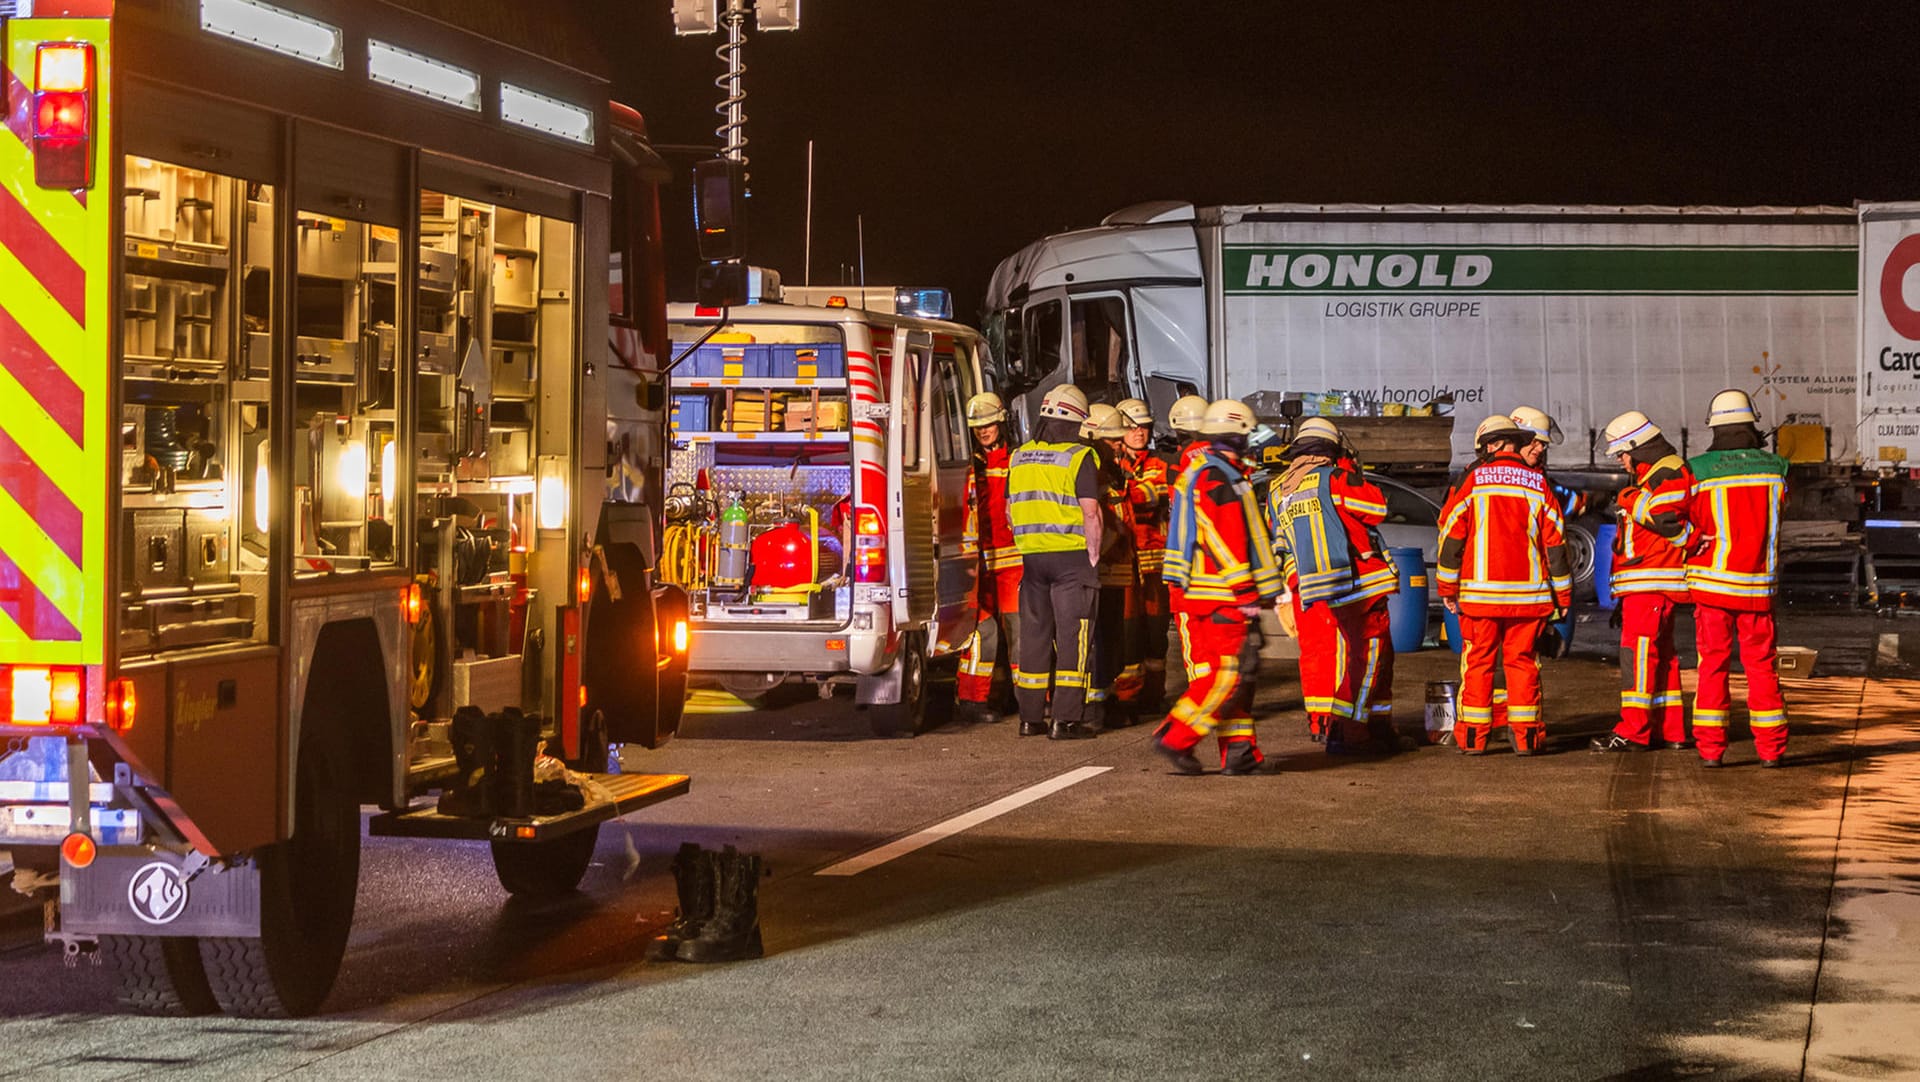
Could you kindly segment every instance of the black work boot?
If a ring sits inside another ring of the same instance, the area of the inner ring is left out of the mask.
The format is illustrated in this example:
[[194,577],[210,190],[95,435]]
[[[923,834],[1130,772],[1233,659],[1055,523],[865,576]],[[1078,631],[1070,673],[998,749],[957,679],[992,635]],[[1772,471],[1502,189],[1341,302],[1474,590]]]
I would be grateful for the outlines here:
[[495,758],[494,730],[486,715],[476,707],[464,706],[454,712],[449,724],[449,738],[455,758],[457,777],[441,794],[437,808],[441,814],[460,817],[491,817],[494,813],[492,780]]
[[1242,776],[1255,774],[1261,771],[1263,764],[1255,749],[1255,745],[1246,741],[1237,741],[1230,745],[1225,756],[1221,774],[1227,776]]
[[1052,725],[1047,737],[1052,740],[1065,740],[1084,739],[1093,737],[1097,734],[1097,730],[1079,722],[1066,722],[1055,720]]
[[1169,761],[1175,773],[1186,775],[1198,775],[1204,773],[1204,768],[1191,749],[1179,749],[1166,744],[1163,736],[1155,739],[1153,743],[1154,749]]
[[683,961],[702,963],[721,962],[762,957],[763,949],[757,911],[757,886],[762,873],[762,859],[755,855],[741,854],[732,846],[727,846],[722,853],[712,854],[716,868],[713,912],[696,937],[680,942],[676,956]]
[[1035,736],[1047,734],[1049,729],[1047,722],[1043,720],[1029,721],[1024,719],[1020,722],[1018,732],[1020,736]]
[[716,891],[716,854],[693,843],[683,843],[676,854],[672,866],[678,898],[678,909],[675,920],[646,947],[645,957],[651,961],[674,960],[683,942],[696,938],[713,915]]
[[539,744],[539,718],[525,715],[517,708],[510,707],[487,718],[495,744],[495,763],[492,787],[494,814],[507,817],[524,818],[535,814],[534,787],[534,766]]

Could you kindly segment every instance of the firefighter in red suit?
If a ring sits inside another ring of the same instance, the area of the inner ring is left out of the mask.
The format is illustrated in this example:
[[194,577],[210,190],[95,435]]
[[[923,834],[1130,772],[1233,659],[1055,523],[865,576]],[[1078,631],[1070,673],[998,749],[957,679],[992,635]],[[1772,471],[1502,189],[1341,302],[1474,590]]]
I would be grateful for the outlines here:
[[977,624],[961,655],[956,694],[963,711],[979,720],[998,720],[999,714],[990,704],[995,666],[1004,656],[1012,673],[1018,673],[1019,594],[1023,562],[1014,542],[1007,506],[1007,485],[1011,446],[1005,436],[1006,408],[998,395],[988,392],[974,395],[967,405],[967,421],[976,445],[965,484],[966,517],[961,551],[979,560],[976,594]]
[[1300,644],[1300,675],[1310,729],[1335,754],[1367,747],[1370,741],[1366,696],[1375,676],[1367,662],[1378,664],[1378,650],[1369,650],[1368,626],[1372,608],[1397,588],[1396,576],[1375,542],[1372,527],[1385,518],[1384,498],[1378,486],[1367,480],[1341,445],[1337,427],[1321,417],[1302,421],[1287,451],[1292,462],[1269,489],[1267,519],[1287,576],[1288,598]]
[[1726,729],[1731,709],[1728,669],[1737,648],[1747,679],[1748,714],[1756,752],[1763,767],[1778,766],[1788,745],[1786,709],[1775,670],[1776,640],[1773,607],[1778,585],[1779,522],[1785,505],[1787,460],[1765,450],[1751,401],[1744,392],[1727,389],[1712,399],[1708,421],[1712,434],[1710,449],[1689,462],[1695,485],[1688,509],[1692,535],[1685,574],[1694,608],[1699,680],[1693,710],[1694,738],[1705,766],[1719,766],[1726,748]]
[[1504,416],[1486,418],[1476,429],[1475,440],[1484,457],[1463,476],[1442,513],[1437,581],[1443,604],[1459,614],[1464,649],[1455,742],[1466,754],[1484,755],[1493,723],[1494,667],[1504,667],[1508,718],[1516,755],[1537,753],[1544,740],[1537,644],[1548,621],[1571,606],[1572,581],[1564,543],[1562,514],[1542,470],[1528,464],[1521,451],[1537,437]]
[[1259,661],[1258,612],[1282,593],[1283,582],[1261,511],[1239,461],[1255,422],[1252,411],[1236,400],[1223,399],[1209,405],[1202,426],[1202,442],[1192,450],[1172,492],[1164,572],[1190,683],[1156,734],[1155,746],[1181,774],[1203,772],[1193,750],[1210,731],[1219,741],[1223,774],[1242,775],[1257,772],[1264,758],[1257,745],[1251,712]]
[[1141,668],[1137,705],[1141,710],[1158,710],[1163,706],[1170,623],[1167,593],[1163,577],[1168,495],[1171,479],[1168,462],[1151,450],[1152,418],[1149,406],[1140,399],[1126,399],[1115,408],[1126,425],[1119,457],[1127,478],[1139,575],[1137,594],[1140,614],[1132,629],[1137,641],[1134,654],[1140,658]]
[[1688,601],[1685,560],[1691,533],[1689,516],[1693,474],[1660,430],[1641,411],[1628,411],[1606,425],[1607,453],[1616,457],[1633,482],[1618,495],[1618,528],[1612,554],[1611,586],[1621,619],[1620,661],[1622,680],[1620,720],[1610,734],[1592,740],[1595,751],[1612,752],[1647,749],[1657,741],[1670,749],[1688,746],[1674,630],[1677,609]]

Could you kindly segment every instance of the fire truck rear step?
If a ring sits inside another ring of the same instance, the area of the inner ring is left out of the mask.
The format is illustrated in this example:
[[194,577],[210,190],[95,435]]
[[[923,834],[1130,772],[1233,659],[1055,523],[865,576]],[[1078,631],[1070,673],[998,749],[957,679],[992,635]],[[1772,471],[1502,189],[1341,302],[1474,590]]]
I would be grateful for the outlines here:
[[679,774],[589,774],[584,789],[588,802],[580,809],[555,815],[524,818],[466,818],[440,814],[433,802],[420,803],[404,810],[384,813],[369,820],[369,833],[374,836],[534,842],[550,840],[689,792],[690,776]]

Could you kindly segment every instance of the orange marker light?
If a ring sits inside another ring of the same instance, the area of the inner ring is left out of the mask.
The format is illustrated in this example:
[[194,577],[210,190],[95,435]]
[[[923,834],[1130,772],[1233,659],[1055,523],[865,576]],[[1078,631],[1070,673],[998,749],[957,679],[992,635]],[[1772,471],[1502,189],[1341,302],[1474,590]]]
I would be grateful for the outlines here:
[[70,867],[77,869],[87,868],[93,863],[98,854],[97,845],[91,837],[84,833],[75,832],[66,836],[61,843],[60,850],[63,858]]
[[408,585],[403,598],[403,606],[407,623],[411,625],[418,625],[422,618],[424,610],[424,596],[422,588],[418,582]]
[[577,599],[580,604],[586,604],[591,598],[593,590],[593,574],[590,566],[583,566],[579,572],[577,582]]
[[676,620],[673,633],[673,649],[675,653],[684,655],[689,647],[689,630],[687,620]]
[[121,678],[113,681],[106,690],[105,703],[106,719],[110,728],[118,732],[127,732],[133,727],[136,714],[136,698],[133,680]]
[[63,725],[77,725],[83,720],[83,683],[80,671],[68,669],[58,669],[53,671],[50,684],[50,715],[53,723]]
[[534,839],[537,835],[537,831],[535,827],[529,826],[520,826],[515,828],[517,837],[523,839]]
[[825,306],[831,308],[844,308],[848,307],[848,301],[846,297],[838,295],[833,295],[828,298]]

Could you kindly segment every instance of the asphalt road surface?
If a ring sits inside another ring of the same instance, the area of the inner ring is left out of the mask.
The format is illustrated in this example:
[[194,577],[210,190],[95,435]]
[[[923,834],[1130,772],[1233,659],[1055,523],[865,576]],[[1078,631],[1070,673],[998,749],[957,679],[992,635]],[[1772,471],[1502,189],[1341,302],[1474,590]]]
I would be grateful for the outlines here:
[[[1584,743],[1611,722],[1618,676],[1603,660],[1575,658],[1548,666],[1551,755],[1468,759],[1443,746],[1383,758],[1329,758],[1307,740],[1290,662],[1267,664],[1262,739],[1278,771],[1251,778],[1170,776],[1150,749],[1148,725],[1067,744],[1015,737],[1012,723],[943,727],[915,739],[875,740],[846,697],[734,712],[710,695],[667,750],[629,755],[629,767],[692,773],[693,793],[606,828],[581,894],[551,905],[507,903],[481,847],[368,838],[357,922],[344,971],[323,1017],[294,1022],[138,1018],[112,1011],[105,974],[63,962],[16,921],[0,949],[0,1076],[278,1078],[1394,1078],[1427,1079],[1894,1078],[1920,1075],[1920,713],[1920,684],[1855,676],[1791,685],[1794,733],[1788,769],[1759,770],[1742,732],[1722,771],[1702,771],[1690,750],[1598,757]],[[672,916],[671,851],[684,839],[763,852],[774,873],[761,890],[766,959],[713,967],[642,961],[645,941]],[[1400,663],[1401,725],[1415,729],[1424,682],[1446,674],[1452,658],[1430,650]]]

